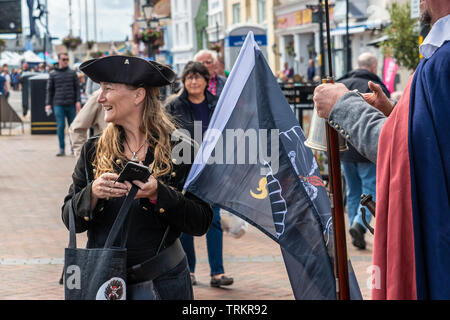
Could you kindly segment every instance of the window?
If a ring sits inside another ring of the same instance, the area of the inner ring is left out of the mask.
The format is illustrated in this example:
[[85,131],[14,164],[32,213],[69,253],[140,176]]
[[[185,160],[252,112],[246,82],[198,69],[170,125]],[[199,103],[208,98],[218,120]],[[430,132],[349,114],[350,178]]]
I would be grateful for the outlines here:
[[265,0],[259,0],[257,1],[258,23],[263,23],[265,20]]
[[234,4],[233,5],[233,23],[236,24],[240,22],[240,4],[238,3]]
[[187,32],[184,42],[185,45],[189,45],[193,44],[191,42],[191,35],[188,22],[185,22],[184,27],[186,34]]

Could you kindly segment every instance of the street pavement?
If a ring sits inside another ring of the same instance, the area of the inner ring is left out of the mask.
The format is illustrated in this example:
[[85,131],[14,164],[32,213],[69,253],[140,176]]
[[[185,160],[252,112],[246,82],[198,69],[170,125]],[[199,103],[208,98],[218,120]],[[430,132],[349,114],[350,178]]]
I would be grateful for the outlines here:
[[[64,298],[63,286],[58,283],[62,271],[64,250],[68,242],[68,232],[62,222],[60,209],[71,182],[71,175],[77,159],[73,156],[57,157],[58,143],[56,135],[30,135],[30,118],[29,113],[25,119],[25,133],[17,126],[9,136],[9,130],[3,130],[0,142],[0,300],[60,300]],[[195,237],[195,246],[197,257],[196,276],[199,284],[194,287],[195,300],[290,300],[294,299],[282,258],[279,246],[256,228],[249,226],[247,233],[238,240],[224,233],[224,265],[226,274],[233,277],[235,281],[232,286],[221,288],[213,288],[208,285],[210,280],[205,237]],[[367,249],[363,251],[355,249],[351,244],[347,233],[348,254],[352,262],[364,299],[370,299],[370,291],[367,287],[368,269],[371,263],[372,245],[372,235],[366,235]],[[21,117],[20,92],[13,92],[9,101]],[[84,247],[86,240],[86,234],[78,234],[78,247]]]

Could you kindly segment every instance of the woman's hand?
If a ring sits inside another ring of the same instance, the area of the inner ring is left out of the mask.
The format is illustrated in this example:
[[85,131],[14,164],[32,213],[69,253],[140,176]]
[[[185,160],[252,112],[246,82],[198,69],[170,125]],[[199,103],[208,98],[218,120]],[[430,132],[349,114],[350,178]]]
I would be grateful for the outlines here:
[[109,198],[117,198],[125,196],[129,190],[127,185],[119,182],[115,182],[118,177],[118,175],[114,173],[105,173],[95,180],[92,185],[92,203],[96,202],[93,207],[94,207],[98,199]]
[[380,111],[386,116],[388,117],[392,111],[394,107],[394,105],[385,94],[382,89],[380,85],[376,84],[369,80],[368,85],[372,92],[373,93],[363,93],[362,95],[366,102],[368,103]]
[[[152,176],[151,175],[147,181],[147,182],[143,183],[143,182],[138,180],[134,180],[133,182],[139,189],[135,197],[135,199],[142,198],[146,198],[150,200],[151,201],[157,201],[157,192],[158,184],[156,179]],[[127,181],[125,181],[126,186],[127,184],[128,189],[131,189],[131,183]]]

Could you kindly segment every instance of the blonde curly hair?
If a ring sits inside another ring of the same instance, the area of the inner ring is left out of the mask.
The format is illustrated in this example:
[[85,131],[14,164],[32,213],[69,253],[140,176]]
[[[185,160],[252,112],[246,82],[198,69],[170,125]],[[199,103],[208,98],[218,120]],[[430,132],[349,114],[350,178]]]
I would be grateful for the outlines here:
[[[172,150],[171,143],[170,134],[175,130],[175,126],[170,116],[164,111],[158,98],[159,94],[159,88],[153,87],[144,87],[146,94],[144,102],[144,108],[142,120],[140,124],[140,130],[145,134],[145,138],[149,145],[154,151],[154,160],[149,166],[155,178],[165,175],[171,172],[172,168],[171,154]],[[123,164],[128,161],[123,150],[122,144],[124,137],[124,129],[119,125],[110,123],[103,132],[98,141],[96,148],[96,154],[93,163],[95,169],[95,179],[108,172],[115,172],[116,159],[120,159],[123,167]],[[136,90],[137,87],[126,85],[129,90]]]

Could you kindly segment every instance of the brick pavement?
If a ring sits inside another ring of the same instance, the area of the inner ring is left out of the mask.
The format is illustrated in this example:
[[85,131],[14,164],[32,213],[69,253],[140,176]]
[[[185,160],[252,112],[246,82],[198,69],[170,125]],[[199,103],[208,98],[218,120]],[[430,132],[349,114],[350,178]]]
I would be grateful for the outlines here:
[[[68,241],[68,233],[61,221],[60,214],[60,207],[71,180],[71,175],[76,159],[70,156],[62,158],[55,157],[58,144],[56,135],[30,135],[28,116],[24,135],[20,130],[14,130],[12,136],[0,136],[0,214],[0,292],[0,299],[41,299],[56,300],[63,299],[63,288],[57,283],[61,274],[64,249]],[[204,237],[196,238],[197,266],[196,274],[199,285],[194,287],[195,298],[200,300],[209,299],[222,299],[233,300],[252,299],[287,300],[294,299],[279,248],[275,243],[255,228],[250,226],[248,231],[240,240],[224,235],[224,266],[227,273],[235,278],[235,283],[227,288],[210,288],[209,283],[209,270],[206,251],[206,241]],[[368,251],[358,251],[348,242],[348,249],[364,298],[370,300],[370,291],[366,288],[367,270],[371,260],[372,238],[368,237]],[[78,235],[79,247],[86,242],[85,234]],[[18,97],[13,95],[12,100]]]

